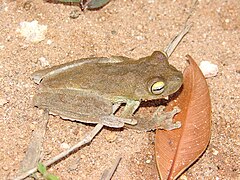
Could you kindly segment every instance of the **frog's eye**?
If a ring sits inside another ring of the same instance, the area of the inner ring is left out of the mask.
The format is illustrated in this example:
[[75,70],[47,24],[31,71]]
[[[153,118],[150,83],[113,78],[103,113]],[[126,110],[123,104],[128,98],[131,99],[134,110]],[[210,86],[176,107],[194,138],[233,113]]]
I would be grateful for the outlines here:
[[165,84],[163,81],[158,81],[154,83],[151,87],[151,92],[156,95],[157,95],[161,94],[164,90]]
[[163,93],[166,87],[166,85],[164,79],[161,77],[154,77],[149,80],[148,81],[148,89],[149,93],[156,95],[159,95]]

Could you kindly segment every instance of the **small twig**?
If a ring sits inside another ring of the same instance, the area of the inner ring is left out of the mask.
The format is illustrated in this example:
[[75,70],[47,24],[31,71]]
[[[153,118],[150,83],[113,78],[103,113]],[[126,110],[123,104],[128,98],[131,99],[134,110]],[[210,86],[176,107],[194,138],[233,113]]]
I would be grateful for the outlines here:
[[[169,58],[173,52],[178,45],[186,34],[188,33],[192,25],[191,23],[189,24],[188,22],[192,15],[195,10],[196,7],[198,3],[198,0],[194,0],[192,7],[191,6],[190,11],[186,20],[185,19],[185,24],[183,29],[177,36],[172,39],[172,40],[165,49],[164,51],[167,55]],[[188,24],[190,25],[187,25]]]
[[[67,156],[82,146],[91,142],[94,137],[98,134],[103,127],[103,125],[99,123],[100,124],[97,124],[91,132],[85,136],[83,140],[80,141],[80,142],[73,146],[69,149],[63,152],[49,160],[45,162],[43,162],[43,165],[47,167],[58,161]],[[37,172],[37,167],[35,167],[17,177],[15,180],[21,180],[36,172]]]
[[110,180],[115,172],[122,158],[120,157],[116,157],[118,158],[114,161],[113,165],[109,168],[105,169],[100,180]]
[[184,29],[175,37],[172,40],[165,49],[164,51],[167,55],[169,58],[173,52],[178,45],[186,34],[188,33],[191,27],[191,23],[190,25],[185,25]]
[[196,7],[198,4],[199,3],[198,0],[194,0],[192,3],[192,5],[189,11],[189,14],[185,22],[185,24],[188,22],[191,17],[193,13],[196,9]]
[[80,5],[83,11],[86,10],[86,9],[88,5],[91,1],[92,0],[89,0],[84,3],[84,1],[82,0],[80,1]]

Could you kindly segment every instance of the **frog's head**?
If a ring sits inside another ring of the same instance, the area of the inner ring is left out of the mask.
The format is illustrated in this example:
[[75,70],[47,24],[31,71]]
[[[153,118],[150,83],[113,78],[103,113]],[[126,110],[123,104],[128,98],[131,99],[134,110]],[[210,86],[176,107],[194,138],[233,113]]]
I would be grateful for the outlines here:
[[161,98],[165,97],[174,93],[181,87],[183,80],[183,76],[181,72],[179,71],[173,66],[169,64],[167,55],[163,52],[156,51],[150,56],[142,59],[144,60],[142,61],[147,61],[147,63],[145,62],[145,68],[142,81],[142,87],[138,87],[142,90],[136,89],[135,91],[136,95],[142,100],[160,99]]

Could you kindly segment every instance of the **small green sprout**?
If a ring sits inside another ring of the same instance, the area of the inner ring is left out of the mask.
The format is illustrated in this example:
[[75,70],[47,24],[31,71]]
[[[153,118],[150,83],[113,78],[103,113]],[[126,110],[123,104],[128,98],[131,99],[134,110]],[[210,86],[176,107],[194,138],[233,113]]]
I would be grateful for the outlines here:
[[46,165],[45,167],[42,163],[38,163],[38,170],[46,180],[60,180],[59,177],[54,175],[47,172]]

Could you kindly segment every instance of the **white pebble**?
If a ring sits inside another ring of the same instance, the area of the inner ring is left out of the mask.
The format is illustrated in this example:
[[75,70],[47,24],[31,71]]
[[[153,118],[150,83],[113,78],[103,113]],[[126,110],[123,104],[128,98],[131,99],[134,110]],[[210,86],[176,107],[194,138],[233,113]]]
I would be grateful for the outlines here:
[[147,162],[145,163],[150,164],[151,162],[151,160],[149,159],[145,161]]
[[213,148],[212,147],[213,155],[218,155],[219,152],[215,149]]
[[48,39],[50,40],[47,40],[47,44],[50,45],[53,43],[52,40]]
[[218,73],[218,66],[208,61],[202,61],[199,66],[199,68],[200,68],[202,72],[205,77],[206,78],[213,77],[217,75]]
[[39,60],[42,67],[46,67],[50,65],[49,64],[48,60],[44,57],[40,57]]
[[45,39],[45,35],[47,31],[47,26],[45,25],[40,25],[39,26],[38,21],[35,20],[31,22],[25,22],[27,21],[21,22],[20,23],[20,28],[17,29],[17,33],[18,31],[22,36],[26,38],[26,40],[35,43],[37,43]]
[[2,50],[6,47],[4,45],[0,43],[0,50]]
[[63,149],[69,149],[70,148],[69,144],[65,143],[63,143],[59,146]]
[[138,40],[143,40],[146,39],[142,36],[136,36],[135,38]]
[[179,179],[182,180],[187,180],[187,176],[185,175],[181,175]]
[[148,0],[148,3],[154,3],[156,1],[154,0]]

